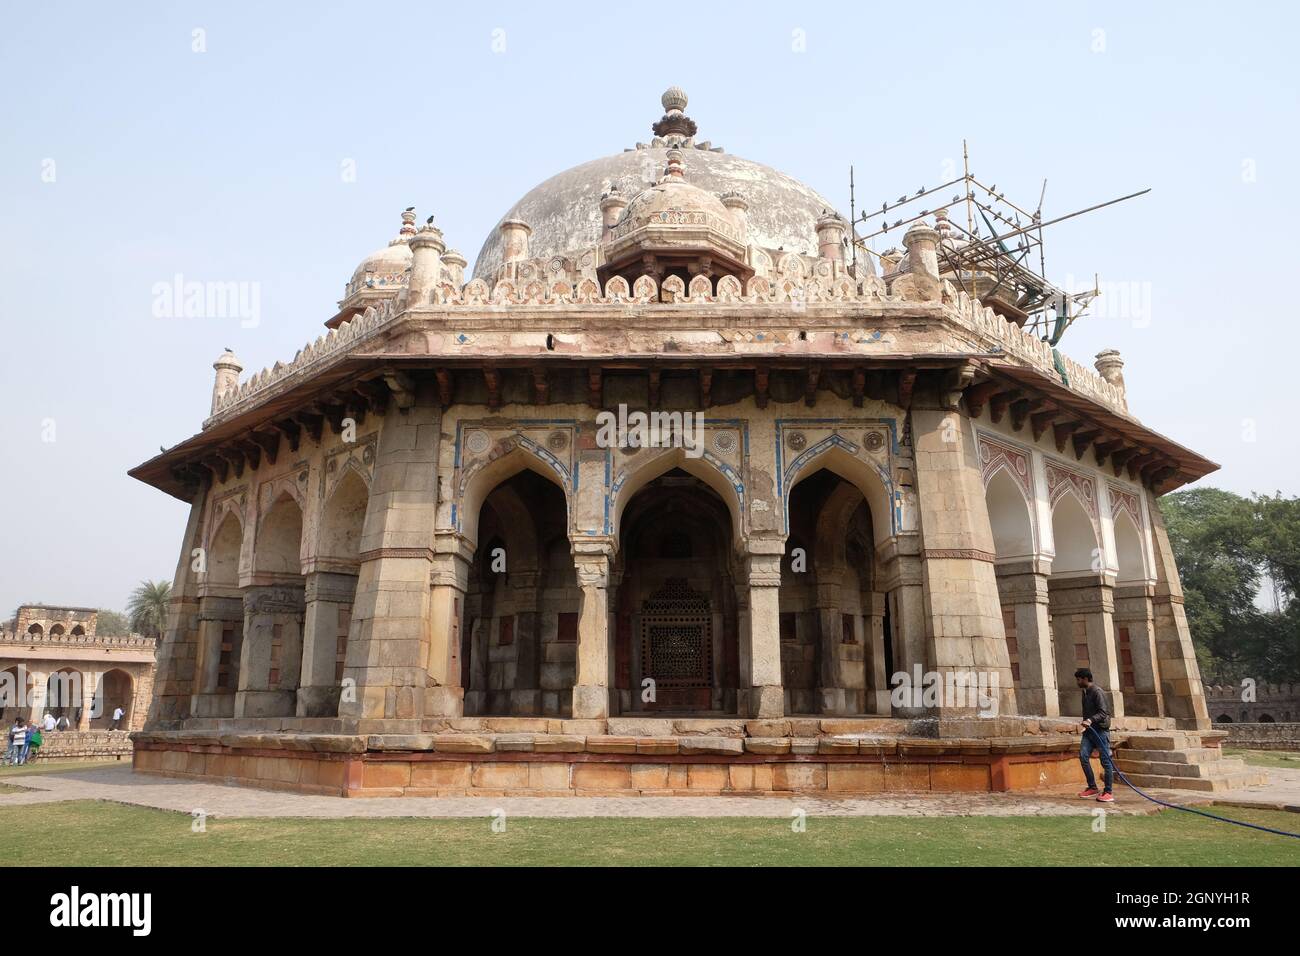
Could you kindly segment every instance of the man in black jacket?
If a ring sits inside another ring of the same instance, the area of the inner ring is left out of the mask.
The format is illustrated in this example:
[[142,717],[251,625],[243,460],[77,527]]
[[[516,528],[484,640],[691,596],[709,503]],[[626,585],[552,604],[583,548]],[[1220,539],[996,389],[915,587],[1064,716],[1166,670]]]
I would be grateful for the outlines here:
[[[1075,671],[1076,682],[1083,692],[1082,703],[1082,736],[1080,752],[1080,760],[1088,786],[1078,796],[1085,797],[1095,796],[1099,802],[1113,802],[1114,798],[1112,791],[1114,771],[1111,755],[1109,738],[1110,716],[1110,703],[1105,690],[1095,683],[1090,669],[1081,668]],[[1098,792],[1090,760],[1094,751],[1098,752],[1100,761],[1104,771],[1104,791]]]

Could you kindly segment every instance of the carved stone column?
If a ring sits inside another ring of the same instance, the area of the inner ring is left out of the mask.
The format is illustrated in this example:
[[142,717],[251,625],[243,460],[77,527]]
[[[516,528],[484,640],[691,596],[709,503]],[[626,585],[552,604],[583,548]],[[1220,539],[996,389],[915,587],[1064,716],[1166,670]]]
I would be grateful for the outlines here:
[[924,711],[907,703],[894,707],[893,681],[896,674],[907,674],[910,680],[918,668],[923,672],[928,669],[925,603],[919,554],[919,536],[914,534],[894,536],[877,548],[878,579],[888,605],[890,624],[890,661],[884,661],[884,635],[882,630],[880,652],[884,681],[877,690],[884,692],[885,713],[897,716],[922,716]]
[[1160,691],[1160,672],[1157,660],[1153,603],[1155,589],[1153,585],[1139,583],[1117,585],[1114,592],[1115,609],[1113,619],[1120,671],[1120,684],[1125,693],[1125,708],[1130,715],[1147,716],[1165,716]]
[[889,676],[885,651],[884,631],[886,606],[890,597],[886,593],[870,592],[870,607],[865,608],[865,628],[863,654],[864,710],[869,714],[888,716],[890,712]]
[[345,648],[357,581],[356,574],[319,571],[307,575],[305,589],[306,608],[304,622],[300,687],[297,691],[296,714],[303,717],[337,716],[341,689],[339,666],[340,640]]
[[1161,692],[1165,714],[1176,718],[1179,727],[1202,730],[1211,728],[1210,719],[1184,609],[1182,589],[1172,549],[1158,504],[1153,500],[1149,500],[1155,558],[1156,584],[1153,596],[1153,622]]
[[301,662],[302,625],[304,610],[304,589],[301,585],[282,583],[251,586],[244,589],[244,640],[239,679],[234,708],[234,717],[281,717],[294,715]]
[[741,637],[742,690],[746,692],[745,712],[753,718],[773,718],[782,716],[784,712],[780,649],[780,617],[779,594],[781,582],[781,562],[785,544],[781,539],[752,537],[747,542],[749,550],[743,556],[744,572],[748,582],[748,614],[744,616]]
[[1114,717],[1125,714],[1113,628],[1113,580],[1104,574],[1062,578],[1057,576],[1049,577],[1049,604],[1058,670],[1058,683],[1061,714],[1081,716],[1081,695],[1073,675],[1078,666],[1087,666],[1093,673],[1095,682],[1101,685],[1111,697]]
[[603,719],[609,716],[610,662],[608,624],[608,590],[610,563],[608,545],[602,542],[576,542],[574,559],[581,599],[578,626],[576,681],[573,689],[572,714],[574,718]]
[[1015,653],[1014,674],[1018,711],[1023,714],[1050,716],[1060,716],[1060,704],[1057,679],[1057,663],[1054,655],[1049,617],[1049,599],[1048,576],[1043,566],[1033,558],[996,567],[997,580],[1009,649],[1014,640]]
[[464,709],[464,689],[461,685],[462,630],[471,559],[468,543],[459,535],[440,537],[431,575],[430,616],[431,625],[427,666],[428,677],[432,685],[425,690],[425,716],[462,716]]
[[[1016,705],[994,569],[995,549],[973,435],[963,414],[955,409],[955,393],[944,383],[930,383],[918,393],[911,410],[927,635],[929,639],[928,656],[933,669],[945,683],[968,675],[990,686],[996,682],[999,713],[1015,714]],[[938,709],[958,716],[980,712],[979,702],[963,695],[963,700],[944,701]]]
[[[244,622],[243,600],[237,589],[232,587],[233,595],[204,594],[198,601],[198,621],[199,637],[196,664],[195,691],[191,700],[191,714],[198,717],[233,717]],[[222,684],[223,666],[225,680]],[[223,650],[229,644],[229,651]]]
[[159,729],[174,726],[189,715],[197,662],[198,622],[197,579],[192,567],[192,550],[201,545],[201,522],[209,485],[206,481],[195,491],[174,579],[161,641],[157,650],[154,694],[146,724],[146,729]]

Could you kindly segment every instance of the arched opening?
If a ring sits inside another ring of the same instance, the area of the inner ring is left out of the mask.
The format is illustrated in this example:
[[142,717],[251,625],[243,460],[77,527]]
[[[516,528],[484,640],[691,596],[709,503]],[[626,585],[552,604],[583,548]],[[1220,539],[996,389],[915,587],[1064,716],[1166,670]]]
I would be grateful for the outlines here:
[[48,676],[44,709],[41,714],[33,714],[33,719],[40,719],[44,713],[51,713],[56,720],[66,717],[72,730],[79,728],[83,715],[83,704],[86,688],[84,674],[73,668],[62,668]]
[[[130,730],[133,707],[133,680],[128,673],[120,669],[113,669],[103,674],[96,689],[90,722],[91,729],[112,729],[116,723],[116,730]],[[114,716],[120,708],[122,715],[119,719]]]
[[1055,551],[1049,583],[1049,618],[1056,659],[1060,713],[1068,715],[1080,715],[1081,703],[1074,676],[1075,669],[1087,667],[1092,670],[1097,681],[1112,692],[1112,704],[1121,693],[1118,682],[1111,615],[1114,605],[1108,606],[1110,587],[1104,587],[1105,567],[1096,527],[1090,514],[1073,491],[1066,491],[1055,503],[1052,513],[1052,526]]
[[19,717],[29,718],[31,714],[34,680],[29,670],[23,665],[13,665],[0,671],[0,720],[5,730]]
[[262,517],[256,531],[252,583],[243,591],[245,620],[238,686],[234,708],[235,717],[291,716],[295,713],[302,655],[305,580],[301,570],[303,516],[298,502],[287,492],[281,493]]
[[570,716],[576,671],[577,621],[581,600],[569,545],[566,496],[555,477],[518,461],[514,472],[486,493],[472,523],[478,541],[470,571],[461,636],[461,661],[466,716]]
[[1215,723],[1234,723],[1233,719],[1230,715],[1226,714],[1222,714],[1215,718]]
[[360,544],[369,497],[368,485],[359,472],[349,467],[333,489],[323,508],[313,570],[307,577],[307,602],[301,665],[301,679],[297,694],[297,715],[314,717],[337,715],[359,568]]
[[33,637],[41,637],[44,633],[43,627],[38,623],[34,623],[29,626],[26,633]]
[[1258,722],[1263,723],[1274,723],[1275,721],[1274,717],[1267,713],[1265,713],[1260,715]]
[[51,637],[59,637],[65,635],[65,630],[64,625],[57,623],[51,626],[49,633]]
[[741,578],[736,564],[731,507],[711,484],[682,468],[672,468],[639,484],[627,499],[620,520],[619,546],[613,568],[611,603],[615,619],[613,666],[616,703],[620,712],[731,714],[738,712],[739,650],[736,585]]
[[[1047,626],[1038,602],[1035,556],[1037,550],[1028,496],[1007,467],[1000,467],[990,476],[985,489],[986,504],[994,542],[1000,605],[1012,680],[1016,691],[1017,707],[1020,713],[1047,713],[1047,694],[1040,656],[1044,656],[1044,641],[1040,640],[1040,631],[1045,632]],[[1051,690],[1053,710],[1056,703],[1056,692]]]
[[884,631],[886,599],[877,589],[874,548],[878,535],[869,502],[858,486],[827,467],[805,472],[789,492],[786,514],[789,530],[779,600],[781,669],[787,714],[856,714],[888,712],[888,678],[892,665]]
[[1076,496],[1067,493],[1060,498],[1053,509],[1052,520],[1055,555],[1052,566],[1054,574],[1076,574],[1080,572],[1098,573],[1103,569],[1095,527],[1089,515]]
[[244,600],[239,588],[239,572],[244,532],[237,511],[231,510],[224,515],[208,542],[205,571],[200,579],[199,616],[201,644],[197,693],[192,702],[193,714],[198,717],[231,717],[234,713],[234,695],[237,689],[244,634]]
[[85,636],[85,628],[79,624],[72,627],[71,635],[77,637]]
[[1118,568],[1116,581],[1120,585],[1140,583],[1147,579],[1146,564],[1141,534],[1131,515],[1127,511],[1118,513],[1114,521],[1114,531]]

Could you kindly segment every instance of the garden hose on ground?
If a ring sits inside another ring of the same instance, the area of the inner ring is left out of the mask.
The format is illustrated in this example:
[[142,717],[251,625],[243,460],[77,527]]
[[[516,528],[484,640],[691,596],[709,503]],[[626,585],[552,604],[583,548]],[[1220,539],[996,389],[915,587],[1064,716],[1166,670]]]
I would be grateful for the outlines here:
[[1148,794],[1132,783],[1122,771],[1115,766],[1113,754],[1107,742],[1102,740],[1096,730],[1088,725],[1085,730],[1092,733],[1094,737],[1103,748],[1101,752],[1106,754],[1111,766],[1112,771],[1128,787],[1145,799],[1160,806],[1196,814],[1214,820],[1284,836],[1300,839],[1300,833],[1286,831],[1215,815],[1201,810],[1164,801]]

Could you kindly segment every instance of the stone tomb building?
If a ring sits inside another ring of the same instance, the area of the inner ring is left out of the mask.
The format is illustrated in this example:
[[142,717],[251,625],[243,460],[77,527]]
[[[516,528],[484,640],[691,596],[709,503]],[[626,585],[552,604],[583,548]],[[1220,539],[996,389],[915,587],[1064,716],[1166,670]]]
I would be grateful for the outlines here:
[[[7,729],[17,717],[38,721],[48,712],[57,717],[67,716],[72,730],[108,730],[114,710],[120,706],[125,712],[121,731],[141,730],[152,698],[156,640],[138,635],[109,636],[97,633],[98,609],[24,604],[18,608],[15,618],[0,628],[0,720]],[[124,753],[130,750],[124,733],[118,745]]]
[[[200,432],[133,470],[132,475],[190,503],[148,727],[137,739],[137,768],[336,793],[785,791],[1020,787],[1073,779],[1078,740],[1065,735],[1080,704],[1072,671],[1086,663],[1110,690],[1127,732],[1196,733],[1210,729],[1176,570],[1155,497],[1215,470],[1212,463],[1142,425],[1128,408],[1118,353],[1103,353],[1094,369],[1055,355],[1003,303],[972,300],[938,264],[947,222],[914,225],[882,268],[849,253],[846,221],[805,184],[698,139],[681,90],[670,89],[651,141],[557,174],[510,206],[466,275],[467,260],[408,209],[397,238],[359,264],[325,333],[291,359],[247,377],[231,352],[218,358],[210,414]],[[891,699],[891,675],[978,675],[991,686],[989,707],[957,699]],[[642,448],[602,441],[601,414],[677,413],[670,440]]]

